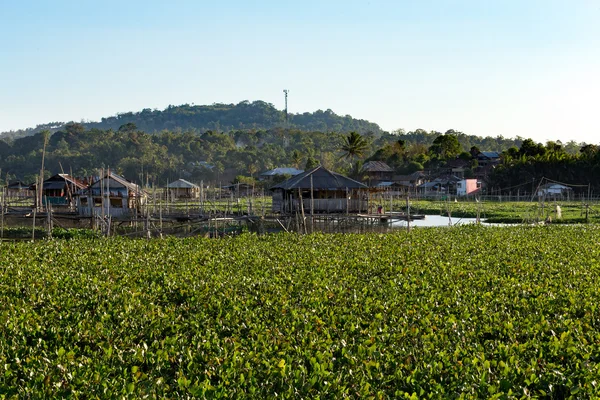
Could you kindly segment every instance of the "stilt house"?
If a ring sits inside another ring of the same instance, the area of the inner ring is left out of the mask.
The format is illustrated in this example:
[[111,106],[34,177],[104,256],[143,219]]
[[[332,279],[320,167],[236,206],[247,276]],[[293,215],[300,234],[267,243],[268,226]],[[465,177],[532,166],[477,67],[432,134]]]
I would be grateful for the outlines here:
[[135,215],[146,202],[147,195],[139,186],[116,174],[109,172],[102,178],[92,184],[86,189],[79,192],[77,198],[77,206],[79,214],[84,216],[101,215],[110,215],[116,217],[129,217]]
[[361,183],[350,178],[328,170],[321,165],[311,170],[302,173],[274,186],[270,189],[273,193],[272,207],[274,212],[285,213],[294,213],[303,211],[307,213],[349,213],[366,212],[368,207],[368,187]]
[[200,197],[200,187],[195,184],[183,179],[179,179],[173,182],[172,182],[167,185],[167,189],[169,192],[170,198],[175,199],[180,198],[195,199]]
[[[67,206],[72,207],[75,203],[75,196],[78,191],[86,188],[86,184],[66,174],[57,174],[43,181],[43,183],[41,196],[42,204],[46,205],[49,204],[53,206]],[[35,185],[31,186],[36,190],[35,189]]]
[[23,183],[22,181],[14,181],[9,183],[6,187],[6,193],[7,197],[12,198],[21,198],[32,197],[35,195],[35,191],[31,189],[33,185]]

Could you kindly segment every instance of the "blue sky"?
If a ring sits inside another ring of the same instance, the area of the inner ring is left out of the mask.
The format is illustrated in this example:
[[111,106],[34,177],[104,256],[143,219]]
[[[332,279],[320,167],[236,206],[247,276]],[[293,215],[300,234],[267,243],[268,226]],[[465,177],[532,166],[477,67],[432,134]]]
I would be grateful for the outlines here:
[[436,0],[402,1],[364,0],[246,1],[234,0],[112,1],[73,0],[35,1],[0,0],[0,131],[28,127],[51,121],[94,120],[121,112],[183,104],[236,103],[243,100],[265,100],[283,109],[283,88],[290,89],[289,106],[291,113],[330,108],[339,114],[372,120],[387,130],[458,130],[482,136],[531,137],[539,141],[554,139],[599,143],[600,55],[600,2],[593,0]]

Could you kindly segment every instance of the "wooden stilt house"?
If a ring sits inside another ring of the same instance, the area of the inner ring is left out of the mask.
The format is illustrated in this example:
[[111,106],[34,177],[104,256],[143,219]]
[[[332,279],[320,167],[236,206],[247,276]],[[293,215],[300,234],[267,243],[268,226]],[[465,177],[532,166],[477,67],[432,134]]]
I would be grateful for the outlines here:
[[172,182],[167,185],[167,190],[169,191],[171,199],[184,198],[191,199],[195,199],[200,197],[200,187],[195,184],[183,179],[179,179],[173,182]]
[[322,166],[306,171],[274,186],[270,189],[273,193],[272,210],[283,214],[301,212],[303,207],[304,213],[351,213],[366,212],[368,208],[368,187],[361,183],[350,178],[328,170]]
[[80,191],[77,196],[77,207],[80,215],[89,216],[95,215],[100,216],[104,216],[109,215],[117,218],[124,217],[131,217],[140,211],[140,209],[146,202],[147,195],[139,186],[116,174],[109,172],[92,184],[86,189]]
[[[42,190],[40,196],[43,205],[51,205],[54,207],[73,207],[75,204],[75,196],[77,192],[87,187],[87,185],[77,179],[66,174],[57,174],[43,181]],[[32,185],[33,190],[35,190],[35,185]]]

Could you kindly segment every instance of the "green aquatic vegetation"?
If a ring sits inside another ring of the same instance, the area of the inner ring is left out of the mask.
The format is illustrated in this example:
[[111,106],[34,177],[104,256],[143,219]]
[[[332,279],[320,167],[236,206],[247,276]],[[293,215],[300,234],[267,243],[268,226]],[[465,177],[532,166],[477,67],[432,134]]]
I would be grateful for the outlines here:
[[600,316],[597,309],[600,271],[600,229],[593,226],[512,227],[501,229],[469,226],[447,229],[422,229],[385,235],[244,235],[216,240],[202,238],[137,240],[114,238],[1,244],[0,258],[0,397],[161,398],[318,398],[520,398],[525,397],[582,398],[599,396]]

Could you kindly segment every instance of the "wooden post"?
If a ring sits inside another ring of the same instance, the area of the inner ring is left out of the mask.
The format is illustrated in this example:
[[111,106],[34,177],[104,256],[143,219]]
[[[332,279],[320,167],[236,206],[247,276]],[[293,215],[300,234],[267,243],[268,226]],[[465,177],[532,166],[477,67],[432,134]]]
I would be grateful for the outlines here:
[[47,223],[47,237],[50,238],[52,237],[52,230],[51,211],[51,206],[49,205],[48,204],[47,198],[46,197],[46,201],[47,207],[46,205]]
[[301,188],[298,188],[299,198],[301,214],[304,231],[305,235],[307,233],[307,229],[306,225],[305,214],[303,205],[303,201]]
[[[350,196],[348,188],[346,186],[346,215],[349,215],[349,208]],[[360,197],[359,199],[359,213],[360,211]]]
[[32,241],[36,240],[35,239],[35,233],[36,219],[36,215],[37,209],[34,208],[33,215],[33,219],[32,236]]
[[589,182],[588,185],[588,193],[586,207],[586,211],[585,215],[586,223],[589,223],[589,212],[591,193],[591,186]]
[[313,177],[311,173],[310,179],[311,199],[311,208],[310,212],[311,218],[311,233],[314,233],[314,203],[313,184]]
[[407,216],[407,230],[409,233],[411,229],[410,224],[410,205],[409,196],[408,194],[406,198]]

